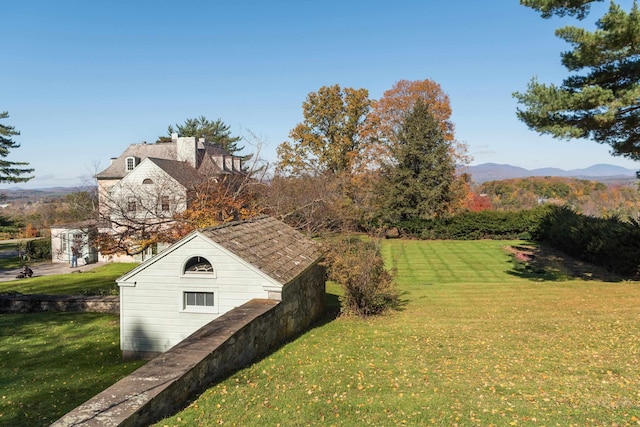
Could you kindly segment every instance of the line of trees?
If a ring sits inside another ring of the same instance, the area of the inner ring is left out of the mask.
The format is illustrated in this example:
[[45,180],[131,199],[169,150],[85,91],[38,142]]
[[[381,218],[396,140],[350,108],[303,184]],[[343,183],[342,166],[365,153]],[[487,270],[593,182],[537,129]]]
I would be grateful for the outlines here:
[[310,232],[383,229],[409,217],[429,218],[452,214],[461,208],[469,188],[468,177],[457,173],[456,165],[468,162],[465,145],[455,140],[449,99],[436,82],[428,79],[416,81],[400,80],[378,100],[370,99],[366,89],[342,88],[338,85],[326,86],[309,94],[302,105],[304,120],[292,129],[288,139],[277,147],[278,158],[272,185],[266,190],[265,207],[270,213]]

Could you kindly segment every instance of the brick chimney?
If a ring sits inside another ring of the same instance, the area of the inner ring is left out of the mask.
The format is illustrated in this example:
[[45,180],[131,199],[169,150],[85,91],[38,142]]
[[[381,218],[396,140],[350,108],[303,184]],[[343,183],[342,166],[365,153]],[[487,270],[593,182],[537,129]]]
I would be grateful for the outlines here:
[[176,140],[177,160],[181,161],[185,161],[189,163],[192,167],[197,168],[197,143],[195,137],[177,137]]

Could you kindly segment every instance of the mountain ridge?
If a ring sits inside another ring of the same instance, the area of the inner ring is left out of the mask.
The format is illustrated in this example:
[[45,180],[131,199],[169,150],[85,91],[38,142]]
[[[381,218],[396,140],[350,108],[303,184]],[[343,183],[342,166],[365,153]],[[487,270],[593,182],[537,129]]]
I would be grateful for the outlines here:
[[619,166],[607,164],[596,164],[585,168],[566,170],[558,168],[546,167],[547,168],[528,169],[507,164],[487,163],[477,165],[467,166],[461,169],[470,174],[473,180],[477,183],[507,179],[533,177],[565,177],[606,181],[620,179],[627,180],[636,178],[636,170],[626,168]]

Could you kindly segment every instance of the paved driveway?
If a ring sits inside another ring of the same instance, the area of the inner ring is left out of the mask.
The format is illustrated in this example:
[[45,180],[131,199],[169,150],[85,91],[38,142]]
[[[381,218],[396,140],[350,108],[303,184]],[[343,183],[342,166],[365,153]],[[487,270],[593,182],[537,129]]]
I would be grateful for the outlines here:
[[[30,268],[34,271],[33,277],[43,276],[57,274],[67,274],[76,271],[81,272],[90,270],[104,264],[105,263],[95,263],[84,265],[72,269],[68,263],[53,263],[49,261],[30,264]],[[16,276],[22,271],[22,267],[14,269],[0,269],[0,281],[7,281],[16,279]],[[0,258],[6,258],[18,256],[18,250],[0,250]],[[17,239],[13,240],[6,240],[2,243],[15,242],[23,242],[30,239]],[[83,260],[79,260],[80,265]]]
[[[80,266],[76,268],[70,268],[69,264],[63,263],[43,262],[39,263],[30,264],[30,268],[34,271],[33,277],[43,276],[57,274],[67,274],[75,271],[82,272],[90,270],[104,264],[105,263],[94,263]],[[22,271],[21,267],[16,269],[12,269],[6,270],[0,269],[0,281],[15,280],[17,275]]]

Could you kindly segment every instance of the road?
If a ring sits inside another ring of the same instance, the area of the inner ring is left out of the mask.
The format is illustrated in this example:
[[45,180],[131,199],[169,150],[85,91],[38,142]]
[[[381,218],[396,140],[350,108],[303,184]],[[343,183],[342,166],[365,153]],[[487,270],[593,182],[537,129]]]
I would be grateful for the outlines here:
[[[104,264],[105,263],[95,263],[84,265],[80,265],[76,268],[71,269],[68,263],[53,263],[50,261],[43,261],[45,262],[30,263],[29,265],[34,273],[33,277],[43,276],[57,274],[66,274],[76,271],[81,272],[90,270]],[[14,269],[0,269],[0,282],[12,280],[15,280],[17,275],[21,272],[22,267]],[[0,259],[18,256],[18,250],[0,250]],[[24,239],[20,239],[15,242],[24,241]],[[12,242],[6,240],[1,243]]]

